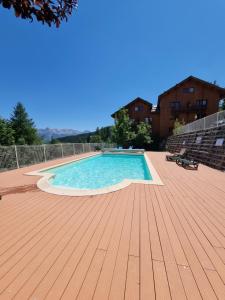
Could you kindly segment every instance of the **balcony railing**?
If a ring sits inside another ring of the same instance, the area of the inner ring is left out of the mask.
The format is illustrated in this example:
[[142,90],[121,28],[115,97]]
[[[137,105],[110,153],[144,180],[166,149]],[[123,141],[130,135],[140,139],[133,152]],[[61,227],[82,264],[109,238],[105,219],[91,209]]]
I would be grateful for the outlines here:
[[216,113],[208,116],[204,118],[197,120],[191,123],[185,125],[181,127],[177,130],[176,135],[179,134],[189,133],[192,132],[204,130],[221,126],[225,126],[225,111],[221,111],[221,112]]

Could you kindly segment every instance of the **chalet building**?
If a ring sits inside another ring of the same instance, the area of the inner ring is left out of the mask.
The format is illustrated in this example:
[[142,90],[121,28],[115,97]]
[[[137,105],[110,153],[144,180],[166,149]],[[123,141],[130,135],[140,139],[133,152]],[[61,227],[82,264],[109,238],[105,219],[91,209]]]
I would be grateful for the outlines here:
[[[166,138],[171,135],[174,127],[174,123],[176,119],[189,123],[214,113],[218,111],[220,100],[225,98],[225,89],[213,84],[192,76],[190,76],[161,94],[158,98],[157,106],[155,106],[149,102],[139,97],[127,104],[124,108],[126,108],[131,119],[135,122],[147,122],[151,124],[153,135],[162,139]],[[118,111],[111,115],[115,119]]]

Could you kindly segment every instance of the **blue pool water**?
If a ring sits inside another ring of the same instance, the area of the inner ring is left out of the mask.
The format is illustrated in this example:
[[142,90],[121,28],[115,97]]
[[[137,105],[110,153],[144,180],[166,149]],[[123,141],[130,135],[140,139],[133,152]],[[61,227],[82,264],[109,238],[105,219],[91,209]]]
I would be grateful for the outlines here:
[[44,172],[51,173],[56,175],[54,178],[50,179],[50,183],[55,186],[60,186],[86,190],[103,188],[111,186],[121,182],[125,179],[152,180],[152,178],[147,165],[145,159],[143,155],[116,154],[103,154],[81,160],[79,161],[70,163],[59,167],[53,168],[43,171]]

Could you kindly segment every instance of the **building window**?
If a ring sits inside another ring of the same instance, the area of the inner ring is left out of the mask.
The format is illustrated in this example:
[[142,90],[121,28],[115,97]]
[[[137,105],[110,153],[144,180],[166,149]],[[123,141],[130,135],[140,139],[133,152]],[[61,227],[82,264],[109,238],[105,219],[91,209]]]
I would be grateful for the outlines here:
[[135,107],[135,112],[140,112],[144,110],[144,107],[142,105],[138,105],[136,106]]
[[179,110],[180,108],[180,101],[174,101],[170,103],[170,105],[171,109],[175,110]]
[[193,87],[189,87],[187,88],[183,88],[183,93],[190,94],[190,93],[194,93],[195,92],[195,88]]
[[205,99],[198,99],[200,100],[196,100],[196,104],[198,108],[206,108],[207,106],[207,100]]

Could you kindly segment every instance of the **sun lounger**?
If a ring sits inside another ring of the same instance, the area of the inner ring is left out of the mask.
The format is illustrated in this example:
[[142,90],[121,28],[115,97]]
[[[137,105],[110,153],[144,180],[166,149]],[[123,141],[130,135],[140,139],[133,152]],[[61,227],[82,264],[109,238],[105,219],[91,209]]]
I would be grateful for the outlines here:
[[195,170],[199,169],[198,168],[199,163],[196,161],[188,159],[178,158],[176,161],[177,165],[181,166],[185,168],[190,168]]
[[175,161],[180,158],[184,158],[185,155],[187,151],[186,148],[182,148],[179,153],[176,153],[172,155],[166,155],[166,160],[169,161]]

